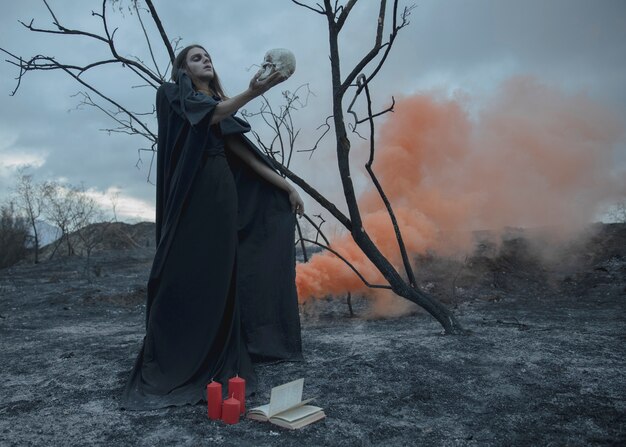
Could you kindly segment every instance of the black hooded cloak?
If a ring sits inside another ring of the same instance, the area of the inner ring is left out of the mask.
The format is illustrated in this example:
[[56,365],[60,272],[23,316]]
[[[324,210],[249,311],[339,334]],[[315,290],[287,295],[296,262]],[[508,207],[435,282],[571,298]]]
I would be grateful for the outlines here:
[[295,218],[286,192],[265,181],[235,155],[225,149],[223,136],[238,134],[252,153],[274,170],[273,163],[244,134],[251,129],[246,122],[232,115],[211,126],[210,121],[219,100],[195,91],[188,76],[183,72],[176,83],[164,83],[157,91],[156,105],[158,122],[156,209],[156,230],[157,248],[148,284],[146,315],[146,336],[122,396],[122,407],[129,409],[152,409],[174,405],[193,404],[206,399],[205,386],[213,379],[226,385],[228,378],[238,375],[246,379],[247,394],[254,392],[257,380],[251,365],[254,360],[302,360],[299,316],[295,283],[295,249],[294,244]]

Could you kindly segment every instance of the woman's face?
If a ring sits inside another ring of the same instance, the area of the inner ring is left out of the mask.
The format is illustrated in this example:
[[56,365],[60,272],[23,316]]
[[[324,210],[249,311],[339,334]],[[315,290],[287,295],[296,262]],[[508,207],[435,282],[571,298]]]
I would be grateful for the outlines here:
[[195,47],[190,49],[186,57],[186,62],[188,73],[191,77],[206,82],[211,81],[214,77],[213,65],[209,55],[207,54],[205,50],[199,47]]

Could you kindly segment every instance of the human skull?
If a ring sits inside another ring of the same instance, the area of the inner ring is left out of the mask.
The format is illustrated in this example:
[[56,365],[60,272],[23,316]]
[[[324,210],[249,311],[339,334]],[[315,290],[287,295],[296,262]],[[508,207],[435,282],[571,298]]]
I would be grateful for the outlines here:
[[294,54],[289,50],[282,48],[278,48],[267,51],[264,57],[264,60],[261,66],[262,73],[257,80],[263,80],[275,72],[279,72],[288,78],[295,72],[296,62]]

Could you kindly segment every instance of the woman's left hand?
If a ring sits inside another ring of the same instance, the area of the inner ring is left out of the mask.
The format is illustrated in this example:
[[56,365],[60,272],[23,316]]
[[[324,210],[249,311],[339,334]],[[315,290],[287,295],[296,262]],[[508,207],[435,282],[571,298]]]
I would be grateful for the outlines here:
[[289,200],[291,205],[292,211],[293,212],[297,213],[300,217],[304,214],[304,204],[300,196],[296,190],[294,189],[293,188],[289,194]]

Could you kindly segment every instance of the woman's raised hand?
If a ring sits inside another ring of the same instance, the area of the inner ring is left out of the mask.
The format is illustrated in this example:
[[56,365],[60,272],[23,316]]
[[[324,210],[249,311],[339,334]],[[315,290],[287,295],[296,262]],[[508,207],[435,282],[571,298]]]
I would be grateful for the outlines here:
[[209,123],[214,124],[225,118],[230,116],[236,112],[251,100],[261,95],[279,83],[284,81],[286,77],[277,71],[263,80],[258,79],[262,72],[261,70],[254,75],[247,90],[235,96],[224,100],[218,103]]
[[284,81],[288,78],[279,72],[275,72],[266,78],[262,80],[258,79],[263,71],[264,70],[259,70],[254,76],[250,82],[249,89],[257,96],[261,95],[279,83]]

